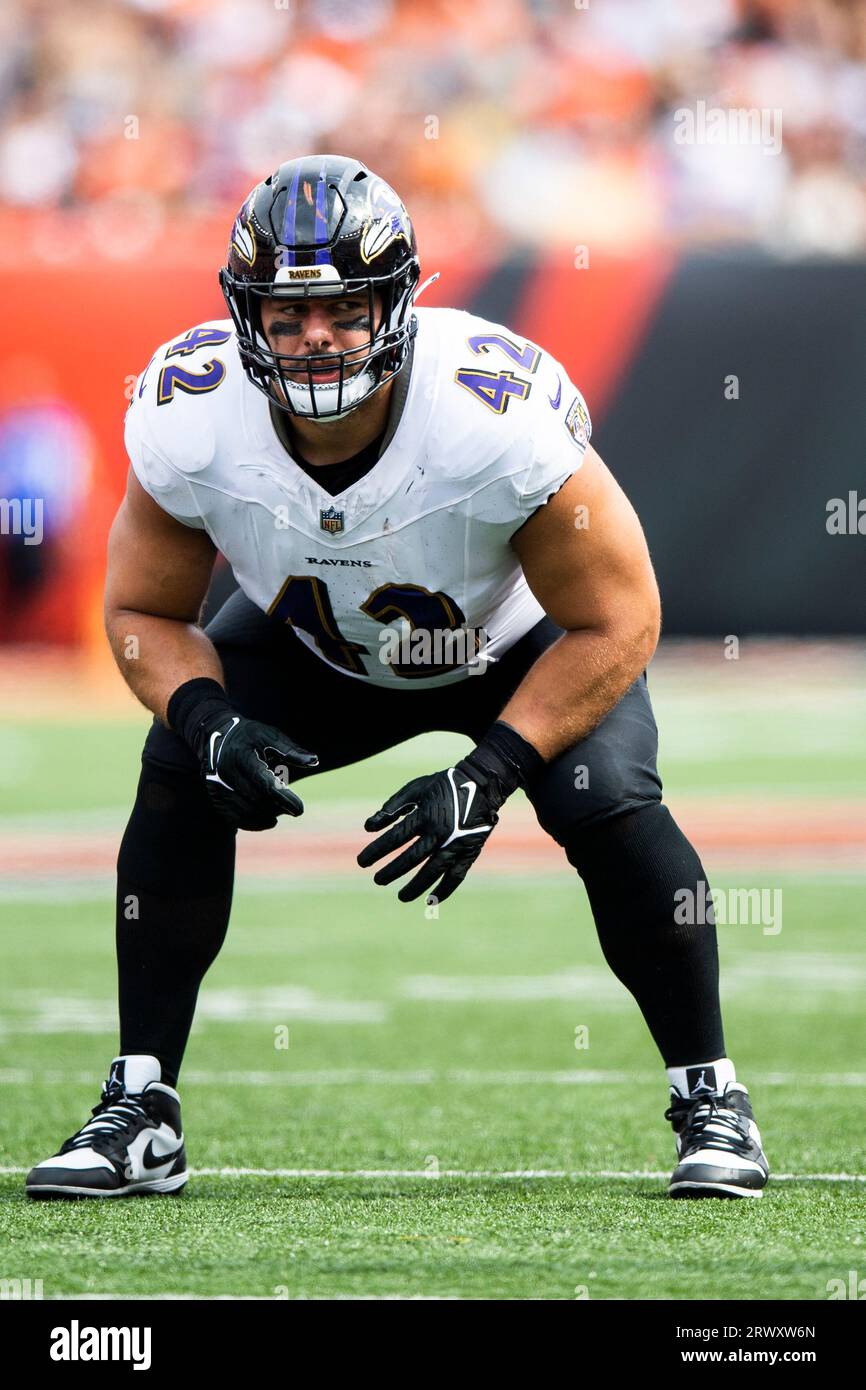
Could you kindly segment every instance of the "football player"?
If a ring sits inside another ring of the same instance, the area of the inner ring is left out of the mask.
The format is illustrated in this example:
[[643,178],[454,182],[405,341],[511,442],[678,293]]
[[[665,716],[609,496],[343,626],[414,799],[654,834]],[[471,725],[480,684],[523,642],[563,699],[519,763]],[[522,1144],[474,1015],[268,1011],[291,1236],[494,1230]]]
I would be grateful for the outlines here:
[[[414,307],[420,276],[413,226],[398,194],[360,162],[339,156],[310,156],[289,161],[255,188],[237,214],[220,278],[230,317],[181,331],[159,348],[138,380],[127,416],[128,487],[111,532],[106,593],[107,634],[127,684],[155,717],[144,747],[137,797],[119,852],[117,898],[120,1047],[91,1118],[26,1180],[31,1197],[108,1197],[179,1191],[187,1178],[177,1081],[202,979],[219,951],[229,922],[237,829],[264,830],[304,809],[294,786],[306,777],[361,760],[425,731],[458,730],[474,745],[454,766],[413,778],[370,815],[357,862],[405,900],[450,898],[482,850],[505,801],[519,786],[586,886],[604,955],[641,1010],[667,1070],[678,1158],[671,1196],[760,1196],[769,1172],[747,1093],[726,1053],[719,1004],[715,927],[680,920],[675,893],[706,891],[701,861],[664,806],[656,763],[657,735],[644,672],[659,638],[659,598],[644,536],[628,500],[591,446],[588,408],[560,362],[510,329],[455,309]],[[218,549],[229,559],[240,586],[204,630],[197,622]]]

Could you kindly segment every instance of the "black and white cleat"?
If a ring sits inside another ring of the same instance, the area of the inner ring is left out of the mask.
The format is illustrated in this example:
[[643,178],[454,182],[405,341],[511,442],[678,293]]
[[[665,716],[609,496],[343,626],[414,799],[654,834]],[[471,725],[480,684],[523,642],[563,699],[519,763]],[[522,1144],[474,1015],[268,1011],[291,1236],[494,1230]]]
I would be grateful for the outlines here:
[[730,1082],[722,1095],[709,1091],[683,1098],[675,1087],[671,1087],[671,1104],[665,1115],[674,1128],[678,1154],[678,1163],[670,1181],[669,1194],[673,1198],[728,1197],[761,1197],[769,1175],[769,1168],[746,1088],[737,1082]]
[[37,1199],[129,1196],[180,1192],[188,1179],[178,1092],[160,1081],[161,1071],[157,1058],[132,1054],[115,1060],[91,1118],[63,1144],[58,1152],[32,1168],[26,1179],[26,1195]]

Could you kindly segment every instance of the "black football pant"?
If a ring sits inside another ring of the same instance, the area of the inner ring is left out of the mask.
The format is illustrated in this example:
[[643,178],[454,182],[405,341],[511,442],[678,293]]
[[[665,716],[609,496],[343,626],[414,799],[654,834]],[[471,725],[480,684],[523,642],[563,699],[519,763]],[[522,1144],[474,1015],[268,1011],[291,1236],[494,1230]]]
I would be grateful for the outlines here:
[[[656,768],[657,732],[644,676],[639,678],[590,736],[552,760],[527,790],[541,826],[561,845],[586,886],[603,953],[616,976],[634,995],[667,1066],[684,1065],[725,1056],[718,995],[718,958],[714,926],[679,924],[675,919],[675,893],[686,888],[697,894],[706,877],[697,854],[661,802],[661,784]],[[155,1054],[169,1083],[177,1080],[201,981],[220,949],[228,927],[234,874],[235,834],[212,810],[193,755],[179,736],[155,719],[144,747],[137,797],[118,857],[117,924],[121,1052]],[[440,689],[384,688],[337,672],[312,653],[287,625],[266,616],[238,590],[205,629],[220,654],[228,694],[239,713],[282,728],[299,745],[318,754],[321,772],[358,762],[426,731],[455,731],[478,741],[495,720],[527,670],[561,631],[546,617],[485,672]],[[359,824],[359,850],[366,840]]]

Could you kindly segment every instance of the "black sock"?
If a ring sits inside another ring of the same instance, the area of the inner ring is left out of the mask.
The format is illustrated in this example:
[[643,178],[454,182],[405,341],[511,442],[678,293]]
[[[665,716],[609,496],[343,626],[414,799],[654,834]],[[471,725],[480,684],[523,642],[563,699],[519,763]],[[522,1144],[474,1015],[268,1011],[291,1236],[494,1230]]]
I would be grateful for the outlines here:
[[235,831],[214,812],[197,773],[174,770],[144,759],[136,801],[120,847],[118,859],[116,939],[118,965],[121,1053],[151,1054],[159,1058],[165,1083],[175,1086],[191,1026],[200,983],[222,946],[229,920],[234,875]]
[[603,953],[612,971],[635,997],[666,1066],[689,1065],[696,1059],[725,1057],[718,987],[718,952],[715,926],[679,924],[675,919],[677,891],[685,889],[702,894],[707,879],[696,852],[661,802],[618,816],[581,832],[567,849],[568,860],[577,868],[586,886]]

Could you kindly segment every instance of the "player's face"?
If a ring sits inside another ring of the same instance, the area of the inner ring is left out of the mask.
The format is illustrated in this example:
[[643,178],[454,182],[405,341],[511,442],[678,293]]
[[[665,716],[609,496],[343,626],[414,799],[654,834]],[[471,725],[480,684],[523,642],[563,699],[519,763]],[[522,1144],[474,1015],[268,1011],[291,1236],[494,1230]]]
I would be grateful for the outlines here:
[[[307,356],[357,351],[358,358],[363,358],[371,340],[373,328],[370,322],[367,292],[360,291],[342,298],[314,298],[291,300],[270,299],[263,301],[261,313],[263,329],[272,352],[286,356]],[[321,363],[312,369],[314,381],[323,385],[339,379],[339,363]],[[286,371],[289,380],[307,383],[307,371]],[[351,376],[360,369],[361,361],[354,364],[351,354],[346,360],[346,373]],[[377,292],[374,296],[374,307],[377,326],[381,315],[381,298]]]

